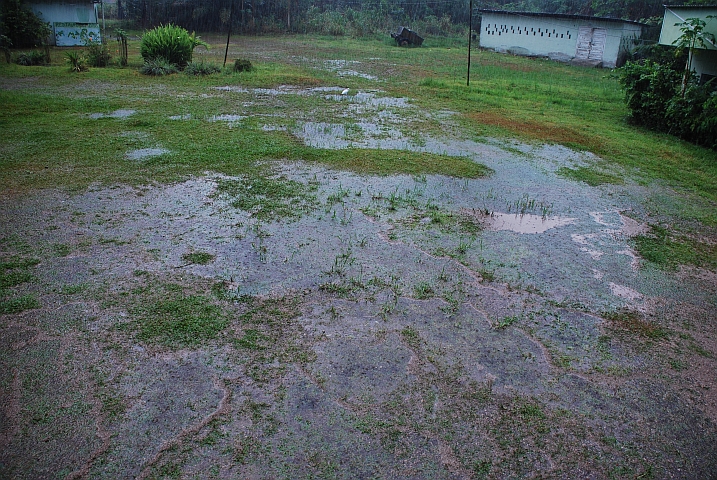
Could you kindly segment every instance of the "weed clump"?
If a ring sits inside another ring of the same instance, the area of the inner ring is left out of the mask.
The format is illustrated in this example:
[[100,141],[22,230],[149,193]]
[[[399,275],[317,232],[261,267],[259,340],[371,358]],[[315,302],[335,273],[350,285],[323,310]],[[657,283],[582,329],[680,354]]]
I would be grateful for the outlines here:
[[161,57],[147,60],[140,68],[140,73],[153,76],[164,76],[179,72],[178,71],[178,67]]
[[182,259],[186,262],[193,264],[202,265],[206,265],[214,261],[216,257],[214,255],[204,252],[193,252],[182,255]]
[[108,46],[100,42],[89,40],[85,43],[87,63],[94,67],[106,67],[109,65],[111,57]]
[[253,70],[254,68],[250,61],[245,59],[235,59],[233,69],[234,72],[248,72]]
[[228,324],[228,320],[219,306],[212,304],[209,298],[197,295],[187,296],[180,295],[162,299],[135,307],[131,312],[137,316],[137,320],[132,324],[130,328],[137,331],[137,336],[140,340],[149,341],[155,341],[167,345],[174,345],[193,346],[216,337]]
[[0,314],[10,314],[19,313],[28,310],[40,308],[39,302],[35,295],[29,294],[18,297],[12,298],[0,298]]
[[221,68],[211,63],[203,61],[196,62],[189,62],[184,71],[187,75],[200,76],[210,75],[221,71]]
[[667,329],[649,322],[643,319],[641,313],[628,310],[621,310],[614,312],[607,312],[602,315],[605,319],[611,322],[616,329],[633,333],[645,337],[656,340],[668,337],[669,333]]
[[47,65],[47,57],[44,52],[39,51],[21,52],[16,58],[16,63],[23,66],[28,66]]

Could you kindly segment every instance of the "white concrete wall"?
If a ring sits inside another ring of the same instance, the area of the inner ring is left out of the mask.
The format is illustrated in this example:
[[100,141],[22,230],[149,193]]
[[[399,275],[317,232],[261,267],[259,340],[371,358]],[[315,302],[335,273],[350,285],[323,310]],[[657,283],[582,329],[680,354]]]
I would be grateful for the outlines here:
[[50,23],[53,29],[53,33],[48,40],[51,45],[62,46],[75,46],[84,45],[85,39],[90,37],[96,41],[100,40],[97,14],[93,4],[89,1],[84,3],[30,3],[29,5],[33,12],[44,21]]
[[83,3],[29,3],[30,8],[43,20],[50,23],[59,22],[92,23],[98,23],[98,19],[93,5],[90,1]]
[[590,20],[555,17],[531,16],[523,14],[508,14],[483,12],[480,36],[480,46],[497,50],[524,49],[526,55],[546,56],[550,54],[559,53],[573,57],[575,56],[579,30],[581,26],[589,26],[593,28],[604,28],[607,32],[603,56],[603,66],[614,67],[618,58],[622,38],[635,36],[639,37],[641,33],[641,26],[624,22],[595,19]]

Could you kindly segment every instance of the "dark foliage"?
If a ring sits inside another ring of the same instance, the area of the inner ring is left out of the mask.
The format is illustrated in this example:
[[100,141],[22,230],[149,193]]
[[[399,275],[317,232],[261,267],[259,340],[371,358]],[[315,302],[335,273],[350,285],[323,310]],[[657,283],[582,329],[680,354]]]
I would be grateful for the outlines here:
[[183,72],[188,75],[199,76],[210,75],[221,71],[220,67],[212,63],[201,60],[202,61],[196,62],[189,62]]
[[157,57],[155,58],[146,60],[139,70],[143,75],[161,76],[170,75],[179,71],[176,65],[169,62],[165,59],[161,57]]
[[239,72],[250,71],[254,68],[253,67],[250,61],[245,59],[235,59],[235,60],[233,67],[233,71],[235,72]]
[[629,118],[632,123],[644,126],[656,131],[668,133],[702,146],[717,150],[717,92],[713,81],[699,86],[695,78],[690,77],[684,96],[680,92],[682,73],[672,65],[664,65],[647,60],[642,62],[629,62],[621,68],[619,80],[626,93],[626,102],[631,112]]
[[91,41],[87,41],[85,44],[87,60],[90,66],[97,67],[105,67],[109,65],[111,56],[107,44],[103,44],[99,42]]
[[51,32],[49,25],[45,23],[26,6],[19,0],[0,0],[0,34],[8,38],[12,46],[16,48],[35,47],[45,45]]
[[45,53],[38,51],[22,52],[16,58],[16,63],[20,65],[27,66],[46,65],[46,57]]

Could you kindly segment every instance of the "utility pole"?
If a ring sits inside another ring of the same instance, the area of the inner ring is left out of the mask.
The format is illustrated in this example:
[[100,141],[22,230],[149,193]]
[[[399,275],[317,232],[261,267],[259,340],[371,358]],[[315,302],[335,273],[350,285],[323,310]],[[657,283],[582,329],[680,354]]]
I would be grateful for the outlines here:
[[470,0],[469,23],[468,53],[467,72],[467,87],[470,83],[470,76],[471,54],[472,28],[473,1],[474,0]]

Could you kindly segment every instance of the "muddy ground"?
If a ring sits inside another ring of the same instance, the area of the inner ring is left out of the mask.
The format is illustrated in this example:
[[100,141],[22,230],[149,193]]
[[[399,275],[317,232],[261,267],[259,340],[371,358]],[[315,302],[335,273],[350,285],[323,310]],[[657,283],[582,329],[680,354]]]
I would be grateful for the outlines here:
[[[2,414],[0,418],[0,478],[713,478],[717,469],[717,280],[714,272],[687,266],[665,271],[638,257],[631,238],[647,232],[659,204],[685,201],[659,183],[591,186],[558,176],[558,169],[597,165],[602,159],[562,147],[490,139],[463,141],[448,112],[412,112],[445,121],[445,136],[407,134],[400,126],[400,116],[413,108],[410,98],[390,98],[379,88],[342,95],[340,82],[335,87],[316,89],[285,86],[276,89],[208,88],[206,95],[225,96],[239,108],[207,119],[239,130],[255,108],[272,106],[294,95],[314,96],[335,106],[326,119],[265,117],[258,128],[285,130],[318,148],[389,148],[466,156],[493,169],[487,178],[466,180],[439,176],[364,176],[301,163],[271,162],[272,176],[261,181],[207,174],[170,185],[93,187],[76,195],[48,189],[0,198],[0,247],[4,261],[32,280],[13,286],[13,298],[28,299],[30,309],[0,315]],[[124,161],[140,163],[167,152],[162,145],[127,151]],[[121,123],[136,113],[130,110],[85,113]],[[372,76],[377,72],[333,62],[325,67]]]

